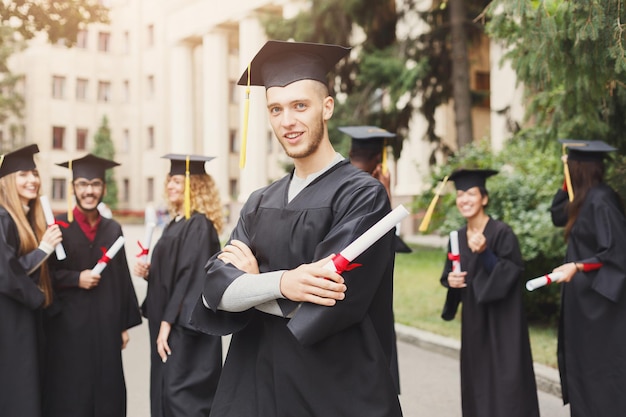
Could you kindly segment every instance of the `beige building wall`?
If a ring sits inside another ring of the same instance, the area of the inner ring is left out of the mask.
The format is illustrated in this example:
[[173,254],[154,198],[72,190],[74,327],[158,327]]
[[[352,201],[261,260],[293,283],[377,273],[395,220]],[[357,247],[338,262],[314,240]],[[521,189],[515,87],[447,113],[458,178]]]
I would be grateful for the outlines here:
[[[38,143],[41,152],[37,160],[44,179],[43,192],[51,197],[53,208],[63,210],[67,206],[59,188],[68,171],[54,164],[82,156],[92,148],[94,135],[104,116],[108,118],[117,159],[122,165],[114,170],[119,192],[119,209],[142,211],[148,205],[163,206],[163,186],[170,163],[160,157],[168,153],[195,153],[216,156],[206,167],[220,188],[223,202],[229,205],[230,220],[235,220],[239,207],[252,191],[284,175],[283,167],[289,162],[271,132],[267,119],[263,87],[251,88],[247,160],[244,170],[239,169],[239,152],[245,87],[235,85],[247,64],[266,40],[259,18],[260,13],[294,14],[307,3],[302,1],[276,0],[241,0],[226,2],[207,0],[111,0],[111,25],[89,25],[85,45],[72,48],[48,44],[42,36],[33,40],[25,51],[12,57],[12,71],[25,74],[26,119],[25,141]],[[417,113],[411,122],[410,133],[400,159],[389,164],[395,178],[393,186],[394,204],[407,202],[424,191],[431,145],[424,141],[425,120]],[[513,71],[499,66],[500,49],[491,47],[488,41],[473,56],[473,71],[481,72],[480,80],[492,85],[490,100],[503,106],[510,102],[516,111],[520,109]],[[508,136],[503,116],[492,113],[488,107],[474,109],[474,129],[476,138],[490,135],[498,147]],[[454,115],[450,104],[437,112],[438,132],[448,144],[455,143]],[[58,149],[53,148],[53,126],[65,128],[64,144]],[[76,132],[79,128],[88,131],[86,149],[77,148]],[[63,96],[53,97],[53,77],[64,78]],[[399,26],[399,36],[409,30],[424,30],[410,22]],[[86,97],[77,97],[77,83],[87,81]],[[414,233],[415,219],[402,226],[406,233]],[[102,96],[101,83],[109,83],[110,90],[105,101]],[[108,51],[98,50],[107,32],[109,37]],[[498,95],[493,92],[493,85],[498,85]]]

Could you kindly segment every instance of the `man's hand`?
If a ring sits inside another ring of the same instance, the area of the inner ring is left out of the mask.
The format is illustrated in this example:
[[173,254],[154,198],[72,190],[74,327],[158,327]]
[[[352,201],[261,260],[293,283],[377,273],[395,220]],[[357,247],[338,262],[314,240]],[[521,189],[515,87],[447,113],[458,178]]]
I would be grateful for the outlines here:
[[122,344],[121,348],[123,351],[127,345],[129,341],[129,335],[127,330],[123,330],[121,334]]
[[249,247],[244,243],[238,240],[233,240],[223,248],[222,252],[218,255],[218,259],[222,260],[225,263],[230,263],[240,270],[250,274],[258,274],[259,270],[257,261]]
[[84,270],[80,272],[79,281],[79,287],[83,289],[90,290],[98,285],[101,278],[100,274],[95,274],[90,270]]
[[337,300],[344,300],[346,288],[343,277],[335,272],[325,268],[324,265],[331,261],[334,255],[331,255],[326,258],[314,263],[301,265],[295,269],[287,271],[282,275],[280,286],[281,292],[287,299],[298,302],[308,302],[325,306],[331,306],[335,305]]
[[450,288],[463,288],[467,287],[467,285],[465,279],[467,272],[463,271],[461,272],[450,272],[448,275],[448,284]]
[[148,275],[149,271],[150,263],[145,263],[143,262],[139,261],[134,265],[133,270],[133,274],[146,280],[148,279]]
[[156,341],[158,354],[161,358],[163,363],[167,362],[167,357],[172,353],[168,343],[168,340],[171,329],[171,324],[162,320],[158,336]]

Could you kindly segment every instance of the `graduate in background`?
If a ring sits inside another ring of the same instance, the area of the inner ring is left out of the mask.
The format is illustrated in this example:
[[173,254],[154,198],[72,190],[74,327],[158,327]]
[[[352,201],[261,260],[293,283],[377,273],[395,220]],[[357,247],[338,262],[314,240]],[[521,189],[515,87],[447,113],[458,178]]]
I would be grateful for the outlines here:
[[[64,261],[51,262],[54,289],[60,305],[60,312],[47,318],[45,323],[46,339],[46,353],[43,413],[44,417],[122,417],[126,415],[126,390],[122,364],[122,351],[128,342],[128,329],[141,323],[141,317],[124,250],[120,250],[108,263],[101,275],[93,274],[91,270],[122,233],[121,226],[116,221],[101,217],[97,208],[106,191],[105,170],[119,164],[89,154],[82,158],[59,164],[72,169],[72,183],[76,204],[72,212],[74,220],[63,231],[63,244],[68,257]],[[68,222],[68,213],[57,218],[61,221]]]
[[223,216],[219,193],[212,177],[205,172],[205,163],[214,158],[197,155],[168,154],[163,157],[172,160],[165,189],[171,220],[166,226],[153,251],[150,263],[137,262],[132,272],[148,281],[147,295],[142,307],[143,315],[148,318],[150,331],[151,363],[150,393],[152,417],[201,416],[208,417],[220,374],[222,362],[222,346],[221,337],[196,332],[188,324],[191,312],[195,306],[203,287],[205,275],[204,266],[207,260],[220,250],[219,234],[222,228]]
[[[399,417],[402,413],[390,368],[395,352],[393,313],[393,232],[388,233],[356,259],[361,266],[339,274],[323,267],[336,254],[390,212],[389,198],[381,183],[352,165],[334,150],[329,140],[327,123],[334,111],[334,100],[329,94],[326,75],[350,50],[341,46],[293,42],[269,41],[261,48],[238,83],[265,86],[270,123],[277,138],[294,163],[294,171],[281,179],[253,193],[242,208],[239,220],[224,251],[209,261],[203,296],[205,304],[200,302],[192,317],[195,325],[211,333],[233,334],[213,405],[211,417],[261,416],[266,417],[311,416]],[[251,254],[255,262],[248,263]]]
[[453,256],[448,257],[440,281],[448,291],[442,315],[443,320],[453,320],[459,305],[462,301],[461,334],[461,379],[462,411],[464,417],[539,417],[539,412],[535,378],[526,317],[522,301],[522,288],[520,281],[523,268],[523,262],[517,238],[508,225],[492,218],[484,212],[489,200],[485,184],[487,178],[498,172],[491,170],[468,170],[462,169],[454,172],[449,179],[456,184],[456,206],[468,223],[458,231],[460,271],[453,271]]
[[0,156],[0,414],[8,416],[37,417],[41,415],[40,375],[42,338],[41,331],[41,308],[49,306],[52,300],[52,293],[48,268],[45,261],[62,239],[58,224],[47,227],[39,199],[41,181],[32,155],[39,152],[37,145],[30,145]]
[[[387,140],[396,138],[396,134],[389,132],[384,129],[374,126],[345,126],[337,128],[352,138],[349,154],[350,163],[368,173],[381,182],[384,186],[391,202],[391,177],[386,165],[386,148]],[[411,253],[412,249],[396,234],[394,242],[395,251],[398,253]]]
[[604,182],[604,160],[609,153],[617,150],[601,141],[561,140],[568,152],[563,157],[566,173],[571,186],[557,191],[551,207],[553,224],[558,227],[564,227],[567,244],[565,263],[554,270],[566,274],[561,280],[561,311],[559,327],[558,358],[564,404],[569,403],[572,417],[585,416],[605,417],[623,415],[626,409],[626,397],[623,392],[626,385],[626,262],[626,222],[622,201],[615,191]]

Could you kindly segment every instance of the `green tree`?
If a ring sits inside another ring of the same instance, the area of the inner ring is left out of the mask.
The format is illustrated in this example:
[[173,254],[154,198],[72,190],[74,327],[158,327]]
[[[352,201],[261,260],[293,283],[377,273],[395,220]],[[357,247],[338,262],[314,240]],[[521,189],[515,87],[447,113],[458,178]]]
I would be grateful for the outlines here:
[[530,137],[541,137],[544,142],[562,138],[589,139],[601,139],[619,147],[622,152],[626,151],[626,54],[624,47],[626,40],[626,6],[622,0],[599,0],[577,1],[555,0],[535,1],[517,0],[495,0],[490,7],[488,31],[492,38],[503,42],[510,48],[506,58],[510,60],[519,80],[525,87],[527,104],[526,111],[526,120],[532,124]]
[[[115,156],[115,151],[114,144],[111,138],[111,132],[108,123],[108,118],[104,116],[101,124],[94,137],[94,146],[91,152],[95,155],[110,160],[114,160]],[[107,189],[107,193],[103,199],[104,203],[112,209],[117,208],[118,198],[118,189],[113,170],[111,169],[106,170],[105,179]]]
[[[427,139],[437,144],[436,149],[448,154],[452,153],[435,132],[435,110],[456,94],[462,95],[469,87],[467,62],[467,45],[483,33],[482,24],[474,22],[488,2],[487,0],[456,0],[454,25],[451,24],[449,8],[446,1],[436,1],[428,11],[419,11],[419,0],[374,0],[366,2],[355,0],[339,2],[328,0],[312,0],[310,8],[291,19],[270,16],[265,23],[269,38],[350,45],[361,31],[365,38],[354,46],[354,54],[336,69],[336,78],[331,86],[336,93],[345,93],[346,97],[336,108],[336,114],[331,121],[331,131],[339,124],[374,124],[395,132],[402,138],[407,136],[409,123],[415,110],[420,110],[428,122]],[[456,110],[461,145],[471,141],[471,100],[456,99]],[[397,39],[396,33],[399,22],[415,28],[419,19],[431,29],[417,34],[410,30]],[[394,157],[399,158],[402,147],[402,141],[394,141]],[[453,79],[452,68],[456,61],[459,73]],[[452,60],[452,46],[460,43],[455,50],[456,60]],[[452,35],[453,25],[457,31]]]
[[23,44],[16,38],[14,30],[8,26],[0,26],[0,125],[4,125],[8,123],[8,132],[7,136],[0,144],[0,154],[14,149],[20,145],[17,141],[21,128],[19,121],[22,117],[24,106],[24,100],[17,90],[17,86],[22,77],[11,72],[8,65],[8,60],[11,55],[22,48]]

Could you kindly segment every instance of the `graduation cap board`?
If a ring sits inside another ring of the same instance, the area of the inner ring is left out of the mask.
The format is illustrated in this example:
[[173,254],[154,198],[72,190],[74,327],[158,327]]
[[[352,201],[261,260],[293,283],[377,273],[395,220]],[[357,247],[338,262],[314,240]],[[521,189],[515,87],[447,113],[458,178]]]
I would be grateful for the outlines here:
[[18,171],[26,171],[35,169],[36,165],[34,161],[34,154],[39,152],[38,146],[36,144],[32,144],[8,153],[0,155],[0,178]]
[[328,86],[327,74],[337,63],[341,59],[347,55],[351,48],[336,45],[300,42],[292,42],[269,40],[256,54],[238,81],[238,85],[246,85],[246,90],[244,104],[244,112],[240,161],[241,169],[245,166],[246,147],[248,124],[250,86],[263,86],[267,89],[274,87],[284,87],[294,82],[307,79],[318,81]]
[[574,197],[574,192],[571,182],[571,178],[567,161],[570,160],[585,162],[601,161],[606,157],[608,153],[618,150],[602,141],[596,140],[592,141],[568,139],[559,139],[559,142],[562,144],[563,154],[567,152],[568,158],[564,162],[564,173],[567,189],[569,201],[573,201]]
[[184,208],[185,218],[189,219],[191,214],[190,179],[190,175],[206,174],[205,167],[205,163],[215,158],[215,157],[185,154],[168,154],[161,157],[171,161],[170,170],[169,175],[185,175],[184,200]]
[[78,178],[84,178],[88,180],[99,179],[105,180],[105,174],[106,170],[114,167],[120,165],[120,164],[114,161],[102,158],[90,153],[81,158],[72,160],[61,163],[57,163],[56,165],[67,168],[71,171],[68,177],[67,198],[68,211],[67,213],[69,222],[73,222],[72,203],[72,197],[70,191],[69,183]]
[[367,150],[380,151],[382,156],[382,161],[381,161],[383,173],[387,173],[387,157],[386,148],[388,139],[397,137],[396,134],[375,126],[344,126],[342,127],[338,127],[338,130],[352,138],[351,145],[351,151],[358,151],[360,149]]

